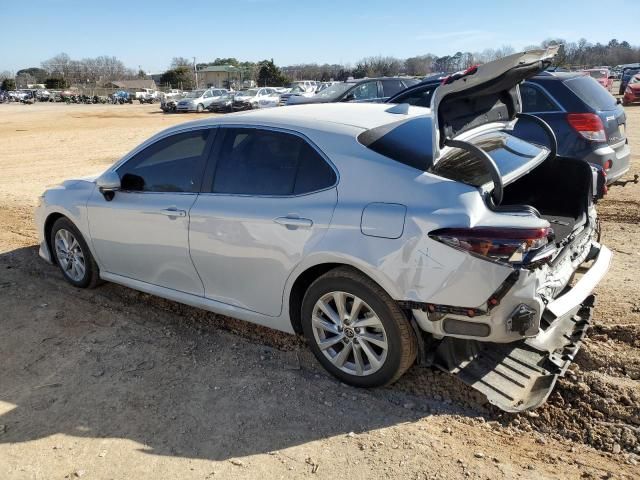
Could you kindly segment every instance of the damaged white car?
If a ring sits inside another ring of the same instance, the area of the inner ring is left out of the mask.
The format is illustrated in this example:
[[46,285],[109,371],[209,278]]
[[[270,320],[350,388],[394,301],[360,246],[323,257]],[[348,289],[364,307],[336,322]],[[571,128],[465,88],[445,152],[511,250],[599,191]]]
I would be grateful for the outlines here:
[[522,116],[518,83],[548,66],[553,50],[520,53],[446,78],[433,96],[431,109],[388,104],[334,104],[297,106],[216,117],[172,127],[143,143],[96,179],[72,180],[45,192],[36,213],[42,257],[57,264],[68,281],[78,287],[92,287],[105,280],[226,315],[305,336],[315,356],[330,373],[352,385],[368,387],[390,384],[416,362],[435,365],[458,376],[504,410],[517,411],[541,405],[574,356],[590,322],[594,288],[607,271],[612,253],[599,243],[594,202],[604,184],[603,174],[580,159],[559,158],[554,149],[531,144],[509,135],[516,121],[536,121],[556,145],[552,130],[533,116]]

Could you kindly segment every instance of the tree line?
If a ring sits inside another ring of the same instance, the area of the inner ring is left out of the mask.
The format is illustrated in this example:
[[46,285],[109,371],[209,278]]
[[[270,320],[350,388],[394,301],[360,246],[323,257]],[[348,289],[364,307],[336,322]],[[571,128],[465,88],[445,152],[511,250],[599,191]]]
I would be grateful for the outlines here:
[[[236,67],[241,73],[242,79],[253,80],[260,85],[283,86],[291,81],[304,79],[326,81],[368,77],[401,75],[422,76],[438,72],[453,72],[500,58],[516,52],[511,46],[506,45],[496,49],[486,49],[480,52],[456,52],[451,55],[438,56],[432,53],[406,58],[398,58],[390,56],[373,56],[364,58],[354,64],[324,64],[310,63],[278,67],[272,59],[258,62],[242,61],[232,57],[218,58],[212,61],[194,64],[190,59],[183,57],[174,57],[169,69],[163,73],[159,82],[163,85],[188,89],[195,86],[195,69],[202,69],[208,66],[229,65]],[[49,88],[64,88],[71,85],[97,84],[115,80],[145,78],[145,72],[126,67],[122,61],[112,56],[102,56],[77,60],[72,59],[64,52],[42,62],[40,66],[19,70],[14,77],[10,72],[0,72],[0,79],[3,83],[3,88],[11,85],[10,81],[15,78],[18,88],[35,83],[44,83]],[[628,41],[611,40],[605,44],[588,42],[585,38],[573,43],[560,38],[546,39],[541,44],[527,46],[526,50],[559,44],[559,51],[554,61],[555,66],[578,68],[623,64],[640,62],[640,47],[631,45]]]

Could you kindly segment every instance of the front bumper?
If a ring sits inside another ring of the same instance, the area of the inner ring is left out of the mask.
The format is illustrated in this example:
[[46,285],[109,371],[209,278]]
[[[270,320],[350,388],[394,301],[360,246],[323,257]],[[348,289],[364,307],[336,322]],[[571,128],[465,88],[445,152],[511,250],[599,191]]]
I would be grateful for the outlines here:
[[486,396],[489,402],[506,411],[517,412],[535,408],[545,402],[559,377],[563,376],[579,349],[591,321],[595,296],[591,293],[607,272],[612,258],[611,251],[603,246],[592,247],[599,248],[592,265],[574,286],[566,289],[565,293],[548,303],[542,315],[539,332],[535,336],[508,343],[483,342],[475,340],[445,337],[436,348],[433,364],[441,369],[453,374]]
[[178,104],[176,107],[176,111],[181,112],[189,112],[196,111],[196,105],[190,105],[192,104],[186,105],[182,105]]

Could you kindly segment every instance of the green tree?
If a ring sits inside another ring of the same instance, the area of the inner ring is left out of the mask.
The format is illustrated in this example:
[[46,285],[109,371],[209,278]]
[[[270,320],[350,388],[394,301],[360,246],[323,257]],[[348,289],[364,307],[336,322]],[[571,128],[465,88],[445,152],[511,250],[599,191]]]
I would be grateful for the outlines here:
[[271,60],[264,60],[259,63],[259,68],[257,80],[259,86],[284,86],[288,84],[289,80],[274,63],[272,58]]
[[58,78],[49,78],[45,79],[45,87],[48,89],[52,89],[54,90],[59,89],[63,89],[68,88],[68,83],[64,80],[66,79],[62,78],[56,77]]
[[168,70],[162,74],[160,81],[161,85],[168,85],[172,88],[190,89],[194,87],[194,79],[193,72],[190,67],[184,66],[180,66],[175,68]]
[[16,88],[15,79],[5,78],[2,82],[0,86],[0,89],[6,91],[11,90],[15,90]]
[[36,83],[43,83],[46,78],[48,74],[46,70],[36,67],[29,68],[23,69],[16,72],[16,76],[29,75],[33,77]]

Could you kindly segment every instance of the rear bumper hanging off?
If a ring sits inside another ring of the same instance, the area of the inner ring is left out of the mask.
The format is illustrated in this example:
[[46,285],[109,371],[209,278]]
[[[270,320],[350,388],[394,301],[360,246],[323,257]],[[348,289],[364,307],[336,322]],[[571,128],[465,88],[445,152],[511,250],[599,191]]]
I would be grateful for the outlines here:
[[434,364],[439,368],[454,375],[486,396],[489,402],[507,412],[519,412],[535,408],[544,403],[553,389],[558,377],[563,376],[577,353],[591,321],[595,295],[589,295],[583,302],[568,310],[560,317],[555,318],[544,340],[537,337],[506,344],[501,344],[460,339],[449,337],[443,339],[436,350]]

